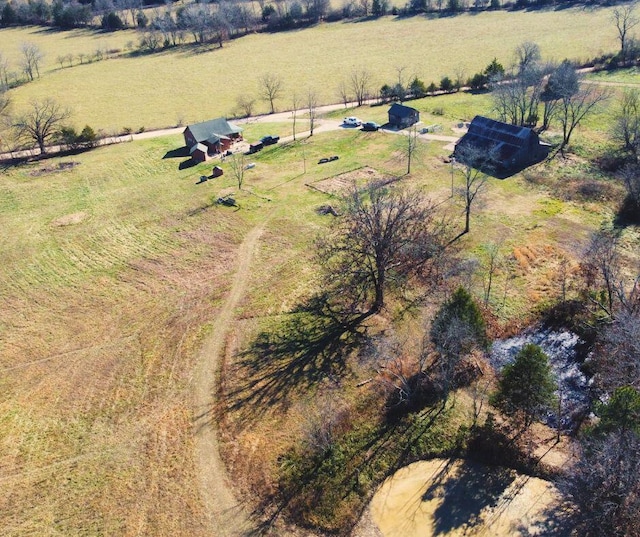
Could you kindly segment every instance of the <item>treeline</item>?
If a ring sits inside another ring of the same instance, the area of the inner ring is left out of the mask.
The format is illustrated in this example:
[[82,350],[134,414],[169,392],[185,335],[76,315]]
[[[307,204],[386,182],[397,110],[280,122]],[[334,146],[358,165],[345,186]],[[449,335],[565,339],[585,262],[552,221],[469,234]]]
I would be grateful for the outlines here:
[[[330,0],[259,0],[255,3],[241,0],[222,0],[207,2],[195,2],[172,9],[170,1],[150,15],[146,8],[158,3],[152,0],[40,0],[2,0],[0,4],[0,27],[19,25],[48,25],[64,29],[83,27],[98,27],[108,31],[113,31],[126,28],[135,28],[149,32],[158,32],[162,37],[160,45],[169,46],[189,40],[200,44],[202,37],[215,41],[252,31],[279,31],[310,25],[322,20],[329,21],[367,17],[379,17],[384,15],[409,16],[423,13],[436,14],[446,14],[493,9],[514,9],[540,6],[563,6],[582,3],[571,1],[543,0],[408,0],[404,7],[392,7],[389,0],[345,0],[341,6],[331,8]],[[588,2],[591,5],[611,2]]]

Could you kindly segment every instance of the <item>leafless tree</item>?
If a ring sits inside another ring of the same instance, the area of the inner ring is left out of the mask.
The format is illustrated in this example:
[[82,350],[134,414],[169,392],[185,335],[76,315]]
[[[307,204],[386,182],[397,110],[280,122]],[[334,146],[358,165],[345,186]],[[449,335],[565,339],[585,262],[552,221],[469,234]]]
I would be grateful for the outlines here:
[[620,44],[620,54],[623,66],[625,65],[627,60],[628,48],[630,37],[630,32],[640,23],[640,19],[635,12],[636,3],[635,1],[630,3],[618,6],[614,9],[611,16],[612,20],[616,27]]
[[254,108],[255,104],[255,99],[247,95],[239,95],[236,100],[236,105],[243,117],[249,117],[253,115]]
[[270,107],[270,112],[272,115],[275,111],[275,101],[281,96],[283,89],[283,82],[281,77],[274,73],[266,73],[259,78],[260,92],[263,99],[269,103]]
[[337,91],[341,101],[344,105],[346,109],[350,100],[349,90],[345,81],[341,80],[338,86]]
[[539,46],[536,42],[526,41],[516,47],[515,52],[515,57],[517,70],[519,73],[524,71],[536,64],[540,62],[542,58]]
[[605,327],[596,346],[593,359],[595,363],[596,372],[595,379],[599,388],[610,394],[619,386],[631,386],[640,390],[640,311],[624,311],[612,322]]
[[627,192],[628,198],[636,211],[640,211],[640,167],[635,163],[633,164],[628,164],[622,169],[621,174]]
[[624,150],[629,152],[637,162],[638,158],[638,154],[640,150],[640,91],[636,89],[632,89],[626,88],[619,101],[614,117],[614,121],[613,136],[616,141],[621,144]]
[[310,136],[313,136],[317,114],[318,99],[316,94],[313,90],[309,89],[307,93],[307,100],[306,104],[309,117],[310,127]]
[[411,174],[411,167],[413,162],[419,155],[424,146],[419,137],[417,129],[414,125],[407,133],[405,136],[401,137],[398,143],[398,146],[403,158],[407,163],[407,174]]
[[574,130],[586,116],[594,111],[599,104],[609,98],[610,92],[599,89],[594,85],[580,84],[580,76],[574,66],[569,62],[565,60],[550,74],[542,98],[547,101],[555,101],[555,111],[554,116],[562,126],[563,138],[557,152],[562,153],[569,143]]
[[465,227],[460,236],[464,235],[470,231],[470,218],[473,206],[479,195],[485,188],[489,177],[486,172],[492,171],[494,167],[494,156],[492,150],[482,150],[470,145],[464,145],[458,144],[455,151],[456,162],[455,167],[461,173],[464,182],[462,187],[458,189],[459,196],[464,200]]
[[40,78],[40,66],[44,56],[38,46],[33,43],[24,42],[20,47],[22,56],[21,63],[22,70],[29,80],[33,81],[36,76]]
[[562,478],[557,482],[557,486],[570,502],[576,534],[586,537],[638,537],[640,533],[638,522],[640,518],[640,438],[631,431],[625,432],[617,431],[604,436],[589,437],[583,443],[580,456],[575,463],[567,467]]
[[484,305],[488,307],[490,299],[494,277],[499,267],[501,256],[500,252],[502,245],[502,239],[498,242],[491,242],[485,245],[486,256],[486,260],[484,264],[485,273],[484,296]]
[[36,143],[40,150],[41,154],[46,154],[46,145],[58,131],[63,124],[71,115],[70,111],[51,99],[46,99],[42,101],[32,101],[28,111],[16,117],[12,123],[18,139]]
[[371,4],[371,0],[358,0],[358,2],[362,11],[362,14],[366,17],[370,14]]
[[401,290],[412,277],[430,278],[439,267],[438,261],[442,260],[449,234],[445,223],[436,210],[435,205],[418,192],[390,188],[380,183],[371,183],[361,191],[354,185],[346,200],[341,218],[335,220],[333,228],[318,241],[318,258],[326,273],[326,287],[331,294],[336,308],[348,316],[355,316],[358,321],[378,312],[384,307],[386,292],[391,288]]
[[244,154],[240,152],[232,154],[228,160],[232,175],[236,181],[239,189],[242,189],[246,167],[246,158]]
[[354,95],[358,106],[362,106],[370,95],[371,75],[369,71],[363,68],[363,69],[353,69],[350,76],[350,84],[352,92]]
[[297,114],[300,107],[300,99],[297,93],[294,91],[291,102],[292,104],[292,132],[294,142],[296,139]]
[[615,312],[615,304],[617,289],[620,284],[621,274],[621,262],[618,248],[619,240],[619,231],[611,229],[603,229],[594,233],[584,254],[581,267],[590,300],[609,317],[613,319]]
[[7,89],[9,86],[9,63],[7,58],[5,58],[0,52],[0,87]]

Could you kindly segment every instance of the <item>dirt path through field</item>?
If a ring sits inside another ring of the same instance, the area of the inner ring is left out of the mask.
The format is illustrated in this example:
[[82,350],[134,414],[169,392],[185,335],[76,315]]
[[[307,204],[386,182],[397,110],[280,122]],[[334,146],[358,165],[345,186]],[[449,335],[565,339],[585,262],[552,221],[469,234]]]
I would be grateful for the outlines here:
[[217,537],[228,537],[245,535],[253,528],[248,513],[244,507],[235,497],[219,452],[217,426],[214,413],[221,353],[224,351],[225,340],[233,321],[235,308],[239,305],[246,289],[252,258],[264,229],[264,224],[251,229],[239,247],[236,270],[231,289],[214,323],[212,331],[205,341],[198,358],[193,380],[194,390],[194,417],[195,457],[200,495],[205,508],[210,534]]

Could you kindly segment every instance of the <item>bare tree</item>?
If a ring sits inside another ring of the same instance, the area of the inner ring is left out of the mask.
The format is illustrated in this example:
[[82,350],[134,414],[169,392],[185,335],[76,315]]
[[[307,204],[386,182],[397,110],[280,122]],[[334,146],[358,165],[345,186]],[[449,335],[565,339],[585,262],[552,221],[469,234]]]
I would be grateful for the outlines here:
[[40,66],[44,56],[38,46],[33,43],[26,42],[21,44],[21,51],[22,55],[21,64],[22,70],[29,80],[33,81],[36,76],[40,78]]
[[515,57],[517,70],[519,73],[524,71],[536,64],[540,62],[542,58],[539,46],[536,42],[526,41],[516,47],[515,52]]
[[640,22],[640,20],[635,12],[636,2],[631,2],[631,3],[619,6],[614,9],[611,16],[612,20],[616,27],[618,34],[618,39],[620,43],[620,53],[622,64],[625,65],[627,60],[629,42],[630,40],[630,33]]
[[498,268],[500,260],[500,251],[502,244],[502,239],[498,242],[491,242],[485,245],[485,249],[487,256],[484,265],[485,270],[484,301],[485,307],[489,305],[493,282],[493,279]]
[[5,58],[0,52],[0,87],[7,89],[9,86],[9,63],[7,58]]
[[236,102],[237,107],[240,111],[243,117],[252,117],[255,104],[255,99],[247,95],[241,95],[237,97]]
[[640,169],[637,164],[628,164],[622,169],[621,174],[625,187],[627,191],[628,199],[636,211],[640,212]]
[[465,226],[463,231],[460,236],[464,235],[470,231],[470,219],[472,208],[479,194],[484,190],[489,177],[486,172],[493,171],[494,161],[493,151],[489,150],[482,150],[470,145],[464,145],[458,144],[455,151],[456,167],[461,172],[464,182],[463,186],[457,190],[464,202]]
[[584,278],[589,299],[609,317],[613,318],[617,290],[621,277],[621,263],[618,249],[619,239],[619,231],[611,229],[601,229],[593,234],[583,257],[581,267]]
[[266,73],[259,78],[260,92],[263,100],[269,102],[270,108],[270,112],[272,115],[275,111],[274,102],[281,96],[283,88],[283,82],[281,77],[273,73]]
[[446,226],[436,211],[435,205],[417,192],[389,188],[380,183],[371,183],[363,190],[353,187],[346,201],[341,217],[335,220],[333,228],[318,240],[318,258],[325,271],[326,277],[325,286],[336,310],[347,316],[355,316],[355,323],[378,312],[384,307],[386,294],[389,289],[401,290],[412,277],[429,278],[438,267],[447,243],[448,233]]
[[365,69],[355,69],[351,71],[350,80],[350,84],[352,92],[355,96],[358,106],[362,106],[369,96],[370,92],[371,78],[370,72]]
[[312,90],[308,90],[307,95],[307,111],[309,115],[310,129],[310,136],[313,136],[317,114],[318,99],[316,93]]
[[297,93],[294,91],[292,98],[292,120],[293,118],[292,125],[292,132],[294,142],[296,139],[297,114],[297,112],[300,107],[300,99]]
[[624,311],[612,322],[605,327],[597,343],[593,359],[596,371],[595,379],[597,386],[606,393],[610,394],[619,386],[632,386],[636,389],[640,389],[640,312],[636,311],[628,312]]
[[341,101],[344,105],[345,109],[350,101],[349,90],[347,85],[345,81],[341,80],[338,86],[337,91]]
[[585,85],[580,83],[580,77],[575,67],[565,59],[550,75],[543,96],[544,100],[556,101],[554,117],[561,123],[563,134],[563,139],[557,151],[562,154],[568,145],[575,129],[586,116],[594,111],[597,105],[609,98],[609,92],[600,89],[593,85]]
[[580,456],[575,463],[566,468],[563,476],[557,483],[559,489],[569,501],[576,535],[587,537],[636,537],[640,534],[638,524],[640,517],[640,438],[633,432],[616,431],[604,436],[588,437],[583,443]]
[[629,152],[637,163],[640,147],[640,91],[636,89],[632,89],[626,88],[619,101],[614,117],[613,138],[621,144],[624,150]]
[[399,141],[398,146],[403,158],[407,163],[407,174],[411,174],[411,166],[413,162],[418,156],[423,147],[418,134],[417,128],[414,125]]
[[16,117],[12,124],[16,132],[18,139],[34,142],[38,145],[41,154],[46,154],[46,143],[58,132],[64,121],[68,119],[71,115],[70,111],[51,99],[46,99],[43,101],[32,101],[30,105],[30,110]]
[[230,167],[232,175],[235,179],[238,185],[238,189],[242,189],[246,167],[246,159],[244,153],[239,152],[231,155],[231,156],[228,160]]

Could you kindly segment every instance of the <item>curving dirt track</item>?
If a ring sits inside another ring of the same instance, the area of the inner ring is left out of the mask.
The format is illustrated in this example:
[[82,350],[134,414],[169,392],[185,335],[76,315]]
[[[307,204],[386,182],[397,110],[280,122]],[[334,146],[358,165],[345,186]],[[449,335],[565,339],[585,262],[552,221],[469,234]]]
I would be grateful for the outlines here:
[[217,537],[232,537],[249,534],[254,528],[249,516],[242,504],[238,502],[229,483],[224,464],[220,457],[216,422],[214,413],[221,355],[224,350],[225,340],[234,317],[234,311],[240,302],[245,292],[252,258],[265,227],[261,225],[252,229],[246,236],[239,249],[235,274],[230,292],[214,322],[212,331],[205,341],[199,354],[193,380],[194,394],[194,420],[195,460],[198,476],[198,486],[210,534]]

